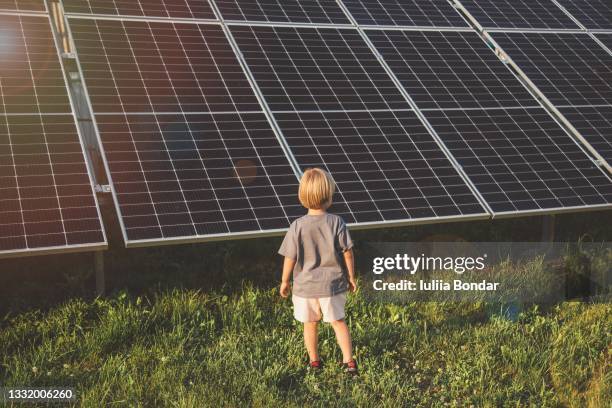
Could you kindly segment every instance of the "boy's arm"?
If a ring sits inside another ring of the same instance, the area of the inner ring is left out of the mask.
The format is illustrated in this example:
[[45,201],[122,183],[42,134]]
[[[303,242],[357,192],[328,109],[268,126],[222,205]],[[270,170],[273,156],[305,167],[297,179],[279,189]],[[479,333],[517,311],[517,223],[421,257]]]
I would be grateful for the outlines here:
[[296,262],[295,260],[288,257],[285,257],[284,259],[282,276],[282,280],[280,290],[280,295],[285,298],[288,297],[290,287],[289,282],[292,272]]
[[349,288],[351,292],[356,292],[356,286],[354,266],[354,258],[353,249],[351,248],[343,252],[344,260],[347,268],[349,281]]

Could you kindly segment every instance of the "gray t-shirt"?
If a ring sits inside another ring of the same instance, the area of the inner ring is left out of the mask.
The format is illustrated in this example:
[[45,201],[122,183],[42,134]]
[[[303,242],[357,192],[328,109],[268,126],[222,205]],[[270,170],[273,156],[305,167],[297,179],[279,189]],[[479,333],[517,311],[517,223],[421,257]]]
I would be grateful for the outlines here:
[[293,272],[293,293],[297,296],[307,298],[329,297],[347,291],[348,283],[342,266],[343,262],[342,253],[354,246],[344,221],[339,216],[327,213],[319,215],[306,215],[296,220],[291,224],[278,253],[296,261]]

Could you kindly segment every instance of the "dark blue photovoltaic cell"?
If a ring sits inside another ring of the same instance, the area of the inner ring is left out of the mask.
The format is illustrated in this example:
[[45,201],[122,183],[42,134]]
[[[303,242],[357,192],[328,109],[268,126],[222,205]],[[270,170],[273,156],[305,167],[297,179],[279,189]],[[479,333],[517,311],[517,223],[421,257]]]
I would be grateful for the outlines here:
[[461,0],[461,3],[482,27],[487,28],[557,29],[578,29],[579,27],[568,15],[551,0]]
[[349,20],[335,0],[220,0],[216,0],[216,4],[224,20],[282,22],[328,24],[350,24]]
[[467,23],[455,8],[447,0],[379,0],[375,1],[365,0],[343,0],[343,2],[358,24],[365,25],[419,26],[436,27],[468,27]]
[[612,2],[609,0],[557,0],[569,13],[588,29],[612,29]]
[[64,8],[66,13],[103,14],[117,16],[139,16],[168,18],[205,19],[217,19],[208,0],[104,0],[63,0]]

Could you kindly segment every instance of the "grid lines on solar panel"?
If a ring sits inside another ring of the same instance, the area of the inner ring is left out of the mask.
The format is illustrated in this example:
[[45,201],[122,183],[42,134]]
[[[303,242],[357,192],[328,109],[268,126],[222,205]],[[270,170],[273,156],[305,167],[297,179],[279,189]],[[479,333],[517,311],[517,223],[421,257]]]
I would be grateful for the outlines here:
[[602,42],[608,49],[612,51],[612,33],[608,33],[610,34],[596,34],[596,38]]
[[63,0],[64,8],[66,13],[98,14],[128,17],[131,16],[138,16],[164,18],[209,19],[217,19],[208,1],[209,0],[97,0]]
[[306,1],[300,0],[217,0],[216,4],[224,20],[246,21],[284,22],[303,23],[330,24],[350,24],[350,22],[338,4],[335,0],[310,0]]
[[95,20],[70,18],[70,24],[84,73],[88,82],[88,90],[95,112],[133,113],[152,112],[214,112],[261,111],[260,105],[220,26],[207,24]]
[[376,222],[390,220],[448,217],[484,213],[482,208],[473,194],[415,114],[411,111],[355,111],[347,112],[282,112],[274,115],[296,159],[302,168],[317,167],[324,168],[332,174],[337,184],[337,191],[332,210],[350,223]]
[[105,240],[81,146],[72,115],[0,115],[0,253],[56,247],[103,244]]
[[612,29],[612,3],[608,0],[557,0],[569,13],[588,29]]
[[461,0],[461,3],[480,25],[485,28],[552,29],[578,29],[579,27],[570,17],[551,0]]
[[72,113],[61,68],[47,17],[0,15],[0,95],[2,99],[0,106],[0,114],[46,113]]
[[421,26],[426,27],[468,27],[467,23],[455,8],[447,0],[378,0],[374,1],[364,0],[344,0],[342,1],[358,24],[363,25]]
[[409,105],[375,56],[357,31],[353,29],[231,26],[231,31],[269,106],[272,111],[295,110],[301,111],[316,110],[347,110],[410,109]]
[[524,86],[475,33],[469,32],[438,32],[385,30],[366,30],[368,36],[391,69],[420,109],[481,108],[523,106],[538,106],[537,102]]
[[595,42],[588,34],[552,33],[506,33],[496,32],[491,34],[494,39],[526,75],[553,104],[558,106],[575,105],[607,105],[612,103],[612,56]]
[[493,210],[497,213],[612,204],[612,183],[542,107],[522,109],[511,109],[426,111],[424,113],[439,135]]
[[0,0],[0,10],[17,11],[25,11],[46,12],[45,0]]
[[[196,239],[200,236],[281,229],[302,212],[296,197],[297,179],[284,153],[220,27],[215,25],[135,22],[114,22],[108,27],[106,22],[69,19],[87,87],[93,100],[93,109],[110,171],[128,242],[175,238]],[[105,98],[103,86],[111,88],[111,99]]]
[[612,163],[612,106],[599,107],[589,106],[582,106],[578,107],[564,107],[560,108],[561,112],[582,135],[586,138],[589,143],[608,163]]

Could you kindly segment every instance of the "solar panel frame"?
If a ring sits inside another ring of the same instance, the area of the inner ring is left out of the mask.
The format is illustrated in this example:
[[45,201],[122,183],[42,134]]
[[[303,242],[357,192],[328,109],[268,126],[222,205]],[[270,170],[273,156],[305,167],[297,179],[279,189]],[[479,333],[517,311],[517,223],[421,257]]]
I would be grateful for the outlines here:
[[[215,233],[183,235],[160,237],[149,237],[131,238],[128,233],[128,229],[124,221],[124,216],[119,198],[120,194],[117,190],[117,184],[113,179],[113,172],[111,172],[111,164],[108,158],[108,152],[103,149],[103,159],[105,168],[111,179],[111,187],[116,208],[119,214],[119,219],[124,237],[124,241],[127,247],[136,247],[171,244],[201,242],[220,240],[270,236],[279,235],[284,232],[289,224],[288,222],[281,228],[276,228],[231,232],[221,232]],[[302,208],[297,201],[295,194],[297,190],[297,175],[291,167],[291,164],[288,159],[286,153],[282,153],[282,159],[285,160],[291,176],[290,189],[291,193],[282,194],[277,194],[277,198],[282,195],[284,198],[283,205],[278,208],[281,212],[291,219],[298,217],[297,209],[299,209],[301,215]],[[237,109],[232,112],[193,112],[189,113],[177,112],[146,113],[145,117],[177,115],[188,117],[224,115],[259,115],[269,128],[269,132],[272,136],[272,138],[276,137],[274,132],[261,106],[260,104],[258,111],[241,112]],[[100,118],[105,117],[119,117],[124,114],[110,112],[102,115],[95,115],[94,125],[96,128],[100,145],[104,149],[103,136],[104,132],[101,128]],[[77,53],[77,65],[82,77],[86,79],[82,67],[82,53]],[[95,112],[88,92],[85,93],[92,112]],[[282,185],[278,186],[270,183],[270,187],[279,191],[286,187]],[[260,166],[266,174],[270,167],[269,164],[265,166]],[[264,150],[266,146],[265,140],[258,140]],[[279,140],[274,140],[279,149],[283,147]],[[68,25],[78,18],[69,17],[68,21]],[[232,119],[229,126],[233,126],[237,121]],[[249,173],[249,166],[246,166],[246,172]],[[258,212],[260,210],[266,211],[266,209],[257,208]],[[166,148],[166,154],[172,150]],[[141,25],[148,22],[141,21]],[[233,59],[237,57],[232,54]],[[255,208],[251,206],[251,211]],[[193,134],[192,130],[188,133]],[[158,124],[158,120],[154,121]],[[195,141],[194,137],[191,141]]]
[[601,42],[608,50],[611,54],[612,52],[612,32],[610,33],[600,33],[594,34],[595,38]]
[[[359,26],[381,26],[414,27],[461,28],[469,28],[469,24],[461,14],[446,0],[379,0],[375,1],[361,0],[342,0],[341,2]],[[435,18],[428,17],[435,13]]]
[[521,29],[549,29],[553,30],[580,29],[579,25],[552,0],[454,0],[458,5],[469,14],[474,22],[482,29],[502,29],[506,30]]
[[76,16],[91,15],[102,16],[106,15],[115,18],[121,18],[138,17],[154,19],[185,20],[212,21],[218,20],[213,7],[209,0],[112,0],[112,2],[105,0],[61,0],[66,14]]
[[[8,182],[6,177],[0,177],[0,182],[6,194],[10,194],[11,188],[16,195],[3,195],[18,200],[10,206],[11,199],[0,200],[0,207],[8,211],[2,211],[4,222],[8,219],[11,208],[18,211],[23,236],[2,236],[0,258],[102,250],[107,248],[107,237],[93,183],[93,177],[85,156],[85,148],[75,112],[72,108],[72,97],[62,72],[63,62],[52,33],[50,17],[46,15],[8,15],[0,13],[0,18],[19,19],[23,37],[25,42],[27,28],[23,20],[39,21],[46,29],[54,49],[51,53],[57,61],[55,68],[61,74],[63,90],[70,108],[69,112],[52,113],[30,112],[12,114],[4,112],[0,113],[0,152],[9,154],[10,162],[0,168],[6,174],[2,167],[12,167],[13,183]],[[6,242],[19,238],[20,243],[9,247]],[[48,228],[39,231],[38,223],[46,223]],[[0,88],[0,101],[5,102],[4,92]],[[31,65],[30,52],[26,50],[26,58]],[[55,233],[48,232],[52,225],[56,229]],[[19,141],[13,138],[19,134]],[[38,161],[32,162],[33,156]]]
[[[326,25],[350,25],[349,19],[335,0],[310,0],[306,1],[292,0],[218,0],[214,1],[220,16],[226,21],[232,21],[282,23],[300,23]],[[330,8],[334,8],[333,13]]]
[[612,5],[609,1],[603,0],[554,0],[557,2],[571,15],[587,29],[599,29],[612,30]]

